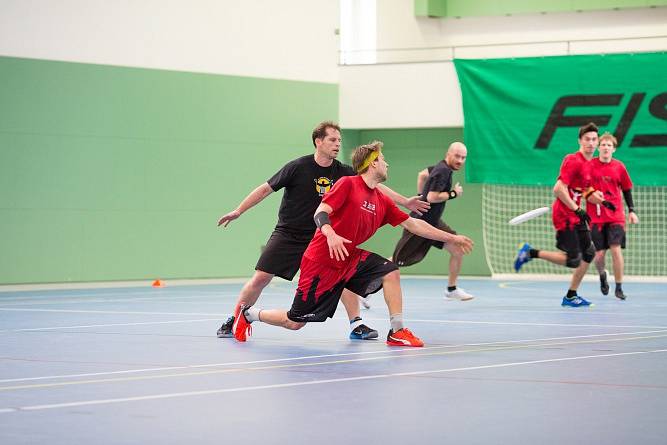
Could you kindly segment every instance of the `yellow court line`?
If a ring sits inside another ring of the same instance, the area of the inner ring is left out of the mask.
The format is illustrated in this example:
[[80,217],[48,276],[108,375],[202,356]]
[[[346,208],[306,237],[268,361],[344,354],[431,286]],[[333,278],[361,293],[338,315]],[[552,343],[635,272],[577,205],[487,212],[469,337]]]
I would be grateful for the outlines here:
[[242,367],[219,370],[166,374],[161,375],[128,377],[86,380],[81,381],[8,386],[0,387],[0,391],[6,391],[26,389],[33,389],[113,382],[123,382],[180,377],[186,377],[249,371],[276,370],[281,369],[343,364],[392,359],[397,358],[416,358],[432,356],[441,356],[458,354],[515,350],[570,345],[591,344],[664,338],[667,334],[610,339],[603,339],[524,345],[515,345],[484,348],[478,348],[450,351],[437,351],[422,353],[415,351],[415,353],[377,357],[366,357],[351,359],[314,362],[308,363],[276,365],[254,367]]

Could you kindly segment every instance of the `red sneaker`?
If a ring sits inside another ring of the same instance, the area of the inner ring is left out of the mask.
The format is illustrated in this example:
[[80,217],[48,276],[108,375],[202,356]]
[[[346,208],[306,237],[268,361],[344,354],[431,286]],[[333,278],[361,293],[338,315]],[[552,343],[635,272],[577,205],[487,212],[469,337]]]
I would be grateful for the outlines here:
[[388,334],[386,343],[391,346],[399,346],[420,347],[424,347],[424,342],[413,334],[409,329],[404,328],[395,332],[391,329]]
[[252,336],[252,329],[251,324],[244,315],[244,311],[251,307],[244,304],[241,304],[238,309],[235,315],[235,320],[232,329],[233,334],[237,341],[241,342],[245,342],[248,336]]

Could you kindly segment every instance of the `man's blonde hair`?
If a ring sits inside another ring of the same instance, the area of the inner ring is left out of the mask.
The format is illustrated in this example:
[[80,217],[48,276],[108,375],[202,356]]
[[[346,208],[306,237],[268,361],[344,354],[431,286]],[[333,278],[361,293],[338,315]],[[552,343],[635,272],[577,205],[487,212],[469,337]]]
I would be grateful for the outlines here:
[[[362,174],[366,172],[371,162],[376,159],[379,155],[383,146],[382,141],[373,141],[371,143],[359,146],[355,149],[352,155],[352,164],[354,169],[358,174]],[[375,159],[371,159],[371,155],[376,151]]]
[[599,138],[599,143],[606,139],[611,141],[615,149],[617,146],[617,140],[615,136],[609,132],[604,132]]

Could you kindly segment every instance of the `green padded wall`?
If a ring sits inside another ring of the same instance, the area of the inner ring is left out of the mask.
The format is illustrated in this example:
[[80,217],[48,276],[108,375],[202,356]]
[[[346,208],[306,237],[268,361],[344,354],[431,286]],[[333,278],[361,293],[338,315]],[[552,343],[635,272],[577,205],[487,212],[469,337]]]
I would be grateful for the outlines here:
[[[386,185],[408,197],[416,194],[416,178],[419,171],[442,160],[446,150],[451,142],[463,140],[463,130],[459,128],[436,128],[432,129],[389,129],[367,130],[343,130],[344,160],[349,164],[351,153],[355,146],[376,139],[384,142],[384,153],[389,166],[389,176]],[[464,188],[464,196],[447,204],[443,218],[447,223],[460,233],[471,237],[475,243],[474,251],[464,259],[462,275],[490,276],[490,271],[486,263],[482,231],[481,184],[465,184],[465,170],[454,173],[454,182],[460,182]],[[400,269],[405,274],[447,275],[449,255],[445,252],[432,248],[426,258],[420,264]],[[402,234],[402,229],[385,226],[365,244],[366,248],[387,257],[391,256],[396,243]]]
[[235,208],[244,196],[269,177],[288,160],[312,151],[311,130],[319,121],[338,117],[338,86],[333,84],[239,77],[0,57],[0,257],[0,283],[18,283],[248,276],[276,220],[280,195],[275,193],[224,230],[216,227],[217,217]]

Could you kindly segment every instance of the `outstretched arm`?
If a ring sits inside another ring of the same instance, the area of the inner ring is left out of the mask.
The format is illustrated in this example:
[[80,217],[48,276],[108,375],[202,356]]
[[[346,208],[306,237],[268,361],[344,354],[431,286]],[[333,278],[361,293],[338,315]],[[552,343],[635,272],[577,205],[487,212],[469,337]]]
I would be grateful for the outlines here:
[[430,203],[423,201],[421,201],[420,196],[415,196],[408,198],[396,192],[383,184],[378,184],[378,188],[386,195],[390,197],[395,203],[402,206],[411,211],[415,212],[419,215],[421,215],[429,209],[430,209]]
[[411,217],[404,221],[401,226],[412,233],[427,239],[449,243],[455,247],[455,250],[457,250],[464,254],[471,252],[474,244],[472,240],[465,236],[461,235],[455,235],[445,232],[434,227],[422,220]]
[[222,216],[218,221],[218,226],[222,226],[226,227],[230,222],[240,217],[240,215],[260,202],[274,191],[268,183],[264,183],[259,186],[248,195],[243,200],[236,209]]

